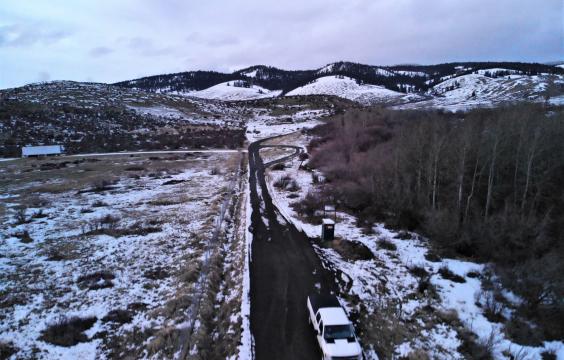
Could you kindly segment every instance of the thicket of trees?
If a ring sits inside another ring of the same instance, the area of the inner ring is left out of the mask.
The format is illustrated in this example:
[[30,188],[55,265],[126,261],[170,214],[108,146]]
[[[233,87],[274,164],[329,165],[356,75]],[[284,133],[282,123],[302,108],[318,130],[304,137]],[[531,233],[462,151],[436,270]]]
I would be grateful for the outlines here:
[[462,256],[495,263],[506,284],[523,296],[526,302],[521,310],[542,323],[545,338],[564,339],[564,204],[564,111],[548,110],[540,105],[523,105],[509,108],[474,110],[464,115],[435,112],[404,112],[380,110],[351,110],[316,130],[322,138],[311,144],[311,165],[322,170],[328,176],[324,196],[334,197],[340,205],[356,215],[366,224],[383,220],[392,226],[420,231],[429,236],[436,250],[451,256]]

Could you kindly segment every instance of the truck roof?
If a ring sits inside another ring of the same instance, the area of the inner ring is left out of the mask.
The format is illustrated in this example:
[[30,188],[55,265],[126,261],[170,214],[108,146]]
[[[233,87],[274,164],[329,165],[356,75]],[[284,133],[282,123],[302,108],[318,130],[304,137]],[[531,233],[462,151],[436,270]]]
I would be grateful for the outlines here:
[[309,295],[309,300],[312,307],[313,312],[316,313],[321,308],[334,308],[336,307],[341,308],[341,305],[335,295],[315,294]]
[[325,326],[330,325],[343,325],[350,324],[350,321],[347,316],[342,307],[338,306],[340,307],[321,308],[319,311],[322,321]]

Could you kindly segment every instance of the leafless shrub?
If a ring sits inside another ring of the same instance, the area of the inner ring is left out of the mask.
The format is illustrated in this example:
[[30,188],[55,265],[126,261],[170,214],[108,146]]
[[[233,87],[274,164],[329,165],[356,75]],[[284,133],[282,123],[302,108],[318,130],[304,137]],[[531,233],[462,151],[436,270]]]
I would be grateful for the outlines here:
[[439,262],[442,260],[440,256],[434,252],[433,251],[429,251],[425,254],[425,258],[427,261],[434,262]]
[[444,323],[454,327],[458,326],[460,321],[459,318],[457,311],[453,309],[449,309],[447,310],[443,310],[437,311],[437,315],[440,320]]
[[109,205],[105,202],[101,200],[97,200],[93,202],[91,206],[94,207],[104,207]]
[[23,230],[23,231],[16,233],[15,236],[16,237],[23,243],[29,243],[33,242],[33,240],[27,230]]
[[198,277],[201,270],[201,262],[199,261],[192,261],[184,268],[179,277],[180,281],[187,283],[192,283],[196,281]]
[[429,360],[431,359],[429,355],[426,350],[420,349],[416,349],[418,350],[411,351],[407,356],[407,360]]
[[133,165],[135,166],[130,166],[125,168],[124,170],[127,171],[142,171],[146,170],[146,168],[142,166],[138,165]]
[[173,179],[171,180],[165,181],[165,182],[161,184],[165,186],[170,185],[176,185],[182,183],[190,181],[187,179]]
[[48,216],[48,215],[44,213],[42,209],[37,210],[32,216],[33,220],[34,219],[44,218]]
[[493,360],[492,347],[487,341],[480,341],[476,334],[467,329],[463,328],[458,333],[460,339],[462,343],[457,350],[462,353],[462,355],[469,359],[484,360]]
[[423,266],[419,265],[413,265],[408,268],[408,269],[411,274],[417,277],[422,278],[428,276],[429,274],[425,268]]
[[0,341],[0,359],[8,359],[18,351],[16,347],[10,342]]
[[337,239],[332,241],[323,243],[322,246],[328,247],[333,249],[339,253],[343,258],[350,261],[365,260],[369,260],[374,259],[374,255],[370,249],[360,242],[352,240],[343,240]]
[[314,171],[314,172],[311,173],[312,181],[313,184],[318,184],[320,182],[320,178],[318,173]]
[[28,223],[29,221],[28,217],[26,215],[26,210],[28,210],[24,207],[19,207],[18,209],[17,207],[15,218],[16,216],[16,224],[19,225]]
[[476,295],[476,302],[482,307],[484,311],[484,315],[489,321],[494,322],[503,322],[505,319],[503,315],[504,306],[502,302],[497,300],[500,298],[500,294],[497,294],[493,291],[488,291],[480,290]]
[[28,300],[26,295],[22,292],[0,292],[0,309],[8,308],[12,307],[16,305],[24,305],[26,304]]
[[289,175],[287,174],[277,179],[273,184],[276,188],[285,189],[289,186],[292,181],[295,180]]
[[170,274],[164,268],[157,266],[156,268],[150,269],[144,272],[143,276],[146,278],[153,280],[161,280],[166,278],[170,276]]
[[107,215],[94,219],[84,224],[82,231],[86,235],[107,234],[111,234],[115,230],[116,230],[119,223],[119,218],[108,213]]
[[174,316],[183,314],[185,310],[192,304],[193,299],[191,295],[187,294],[177,294],[174,298],[170,299],[163,308],[159,310],[159,313],[169,318]]
[[133,317],[133,313],[131,310],[119,309],[115,309],[117,310],[112,310],[103,318],[102,319],[103,322],[112,322],[122,324],[129,323],[132,321]]
[[408,240],[412,239],[412,237],[410,233],[406,231],[401,231],[393,238],[398,239],[404,240]]
[[286,167],[284,163],[276,163],[278,164],[275,164],[270,168],[275,171],[280,171],[285,169]]
[[514,314],[505,324],[504,330],[507,336],[514,342],[520,345],[529,346],[540,346],[542,343],[541,339],[543,338],[542,329],[532,327],[530,324],[525,321]]
[[83,289],[95,290],[113,287],[114,285],[112,281],[115,277],[115,275],[108,271],[100,271],[80,276],[77,280],[78,286]]
[[430,276],[422,276],[424,277],[420,277],[418,281],[418,285],[417,289],[420,294],[425,294],[423,293],[430,291],[428,290],[433,290],[434,292],[434,287],[432,283],[430,281]]
[[382,358],[392,358],[396,346],[400,344],[407,337],[408,330],[405,324],[401,319],[401,307],[398,301],[389,299],[378,304],[374,312],[367,311],[361,307],[361,320],[359,324],[359,334],[363,343],[375,345],[374,346]]
[[500,336],[500,335],[496,330],[492,330],[488,336],[488,337],[479,341],[479,343],[489,357],[493,357],[493,354],[497,348],[503,340]]
[[383,238],[377,241],[378,246],[381,250],[382,249],[393,251],[395,251],[397,250],[397,246],[391,241],[387,239]]
[[465,278],[452,272],[446,265],[445,265],[440,268],[438,272],[444,279],[452,281],[458,283],[464,283],[466,282]]
[[96,192],[101,192],[111,190],[115,187],[111,186],[113,185],[113,182],[109,180],[102,180],[95,182],[92,186],[92,187],[91,191]]
[[44,249],[48,261],[59,261],[75,259],[79,256],[77,243],[74,239],[72,240],[66,240],[58,241],[54,243],[47,244]]
[[305,217],[311,222],[319,222],[321,219],[321,217],[315,215],[324,206],[324,202],[320,194],[311,191],[306,194],[303,200],[293,205],[294,210],[300,215]]
[[542,352],[541,355],[542,360],[557,360],[557,354],[555,350],[551,349],[550,349]]
[[165,198],[161,198],[163,199],[157,199],[149,201],[148,204],[155,206],[167,206],[176,205],[179,203],[178,200]]
[[40,339],[51,344],[61,346],[68,347],[73,346],[79,343],[88,341],[88,337],[83,332],[92,327],[97,320],[97,317],[86,317],[88,318],[72,317],[70,318],[62,317],[54,323],[48,326],[42,333]]
[[[531,359],[530,354],[527,348],[523,346],[522,346],[515,350],[510,346],[510,347],[502,352],[503,354],[512,360],[529,360]],[[542,353],[541,356],[542,358]]]
[[215,166],[210,170],[210,175],[217,175],[221,174],[221,171],[219,167]]
[[177,344],[179,337],[179,331],[176,327],[172,326],[170,327],[166,327],[159,330],[157,332],[147,345],[147,351],[152,355],[159,354],[163,358],[173,358],[174,353],[176,352]]

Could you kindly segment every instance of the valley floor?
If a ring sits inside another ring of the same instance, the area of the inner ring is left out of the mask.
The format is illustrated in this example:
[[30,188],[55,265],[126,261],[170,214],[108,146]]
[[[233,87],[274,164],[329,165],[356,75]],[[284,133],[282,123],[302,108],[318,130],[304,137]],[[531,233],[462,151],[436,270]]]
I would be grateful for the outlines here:
[[236,355],[241,329],[240,314],[244,257],[244,222],[237,221],[245,199],[240,197],[246,180],[240,171],[241,154],[229,153],[142,154],[83,158],[71,157],[40,160],[18,160],[4,163],[0,168],[1,206],[0,269],[0,344],[3,358],[12,354],[19,358],[73,359],[134,358],[161,358],[181,354],[205,353],[199,349],[208,349],[214,333],[225,339],[214,347],[218,356],[225,357]]

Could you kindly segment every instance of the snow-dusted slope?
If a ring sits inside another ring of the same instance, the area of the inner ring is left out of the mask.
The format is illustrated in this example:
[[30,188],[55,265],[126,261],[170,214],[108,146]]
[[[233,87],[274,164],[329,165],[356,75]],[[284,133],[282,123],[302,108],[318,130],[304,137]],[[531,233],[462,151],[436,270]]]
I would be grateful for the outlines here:
[[390,90],[380,86],[365,84],[358,84],[356,80],[348,77],[330,76],[326,76],[317,79],[313,82],[301,87],[299,87],[287,93],[286,96],[301,95],[334,95],[358,102],[364,104],[386,103],[393,102],[404,102],[417,99],[418,95],[408,95]]
[[546,74],[530,76],[518,74],[514,74],[492,78],[482,74],[496,74],[506,69],[485,69],[478,72],[452,78],[435,85],[428,93],[434,97],[429,100],[399,106],[403,108],[442,108],[450,110],[463,110],[475,107],[489,107],[519,101],[543,101],[548,88],[552,86],[551,97],[557,97],[563,93],[561,88],[564,83],[564,77],[560,75],[550,75]]
[[278,96],[282,91],[273,91],[254,85],[247,88],[234,86],[234,82],[224,82],[203,90],[189,93],[188,95],[190,96],[207,99],[226,100],[247,100],[271,97]]

